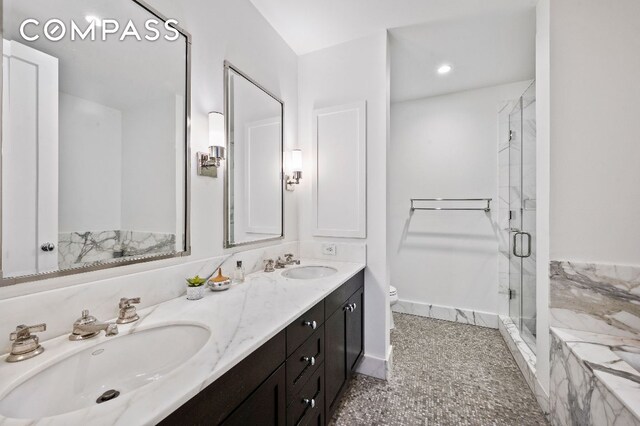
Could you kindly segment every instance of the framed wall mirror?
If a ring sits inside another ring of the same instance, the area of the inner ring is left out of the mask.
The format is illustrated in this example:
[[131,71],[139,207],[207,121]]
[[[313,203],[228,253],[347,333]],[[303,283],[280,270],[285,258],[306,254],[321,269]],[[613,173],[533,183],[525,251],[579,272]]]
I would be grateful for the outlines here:
[[228,151],[225,175],[225,248],[245,245],[281,239],[284,237],[283,186],[283,102],[262,86],[228,62],[225,62],[225,114],[226,144]]
[[2,285],[7,285],[189,254],[189,184],[190,36],[176,23],[139,0],[91,0],[56,2],[48,0],[2,0],[3,31],[2,140]]

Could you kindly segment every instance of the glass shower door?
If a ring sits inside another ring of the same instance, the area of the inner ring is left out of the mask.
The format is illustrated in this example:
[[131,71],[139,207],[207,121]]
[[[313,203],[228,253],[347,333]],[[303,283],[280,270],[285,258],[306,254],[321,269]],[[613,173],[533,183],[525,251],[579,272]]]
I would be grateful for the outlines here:
[[509,153],[510,157],[509,181],[510,237],[509,285],[510,289],[510,315],[520,331],[521,336],[532,350],[535,351],[536,328],[536,218],[536,131],[535,108],[535,84],[532,84],[518,101],[509,117],[510,135]]
[[521,301],[522,293],[522,263],[521,258],[514,255],[514,243],[522,227],[521,205],[522,201],[522,130],[522,99],[520,98],[509,116],[509,225],[510,229],[509,248],[509,309],[510,317],[521,331],[522,305]]

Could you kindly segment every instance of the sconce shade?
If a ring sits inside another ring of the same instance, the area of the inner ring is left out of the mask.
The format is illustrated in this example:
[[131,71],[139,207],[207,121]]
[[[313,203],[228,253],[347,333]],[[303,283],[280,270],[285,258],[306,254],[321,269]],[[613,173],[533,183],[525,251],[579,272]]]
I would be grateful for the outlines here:
[[291,161],[289,169],[290,168],[291,172],[301,172],[302,170],[302,151],[299,149],[295,149],[291,151]]
[[222,113],[216,112],[212,112],[208,114],[209,124],[209,146],[218,146],[223,147],[225,146],[224,133],[224,117]]

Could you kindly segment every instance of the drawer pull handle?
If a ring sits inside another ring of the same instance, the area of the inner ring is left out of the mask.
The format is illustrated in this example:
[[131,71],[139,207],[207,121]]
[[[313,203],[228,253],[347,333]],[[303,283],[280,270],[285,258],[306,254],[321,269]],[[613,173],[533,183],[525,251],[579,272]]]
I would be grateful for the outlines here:
[[355,304],[350,304],[345,306],[343,311],[354,312],[356,308],[356,304],[354,303]]
[[316,405],[316,403],[314,398],[308,399],[309,398],[304,398],[303,401],[304,404],[313,409]]
[[316,358],[314,356],[308,357],[306,356],[302,358],[303,361],[309,363],[310,366],[314,366],[316,362]]
[[305,320],[304,325],[309,327],[313,329],[313,330],[317,329],[317,322],[315,321],[306,321]]

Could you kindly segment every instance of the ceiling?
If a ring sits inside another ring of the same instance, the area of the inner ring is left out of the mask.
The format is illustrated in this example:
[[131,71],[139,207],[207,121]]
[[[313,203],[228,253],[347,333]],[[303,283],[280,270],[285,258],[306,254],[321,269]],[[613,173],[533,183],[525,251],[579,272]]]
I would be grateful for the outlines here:
[[388,29],[445,20],[459,17],[486,13],[515,11],[534,7],[537,0],[321,0],[250,0],[259,11],[291,47],[296,53],[300,55],[337,44],[373,34]]
[[[520,81],[529,80],[535,78],[535,8],[525,8],[521,10],[511,10],[480,14],[390,30],[391,68],[391,101],[397,102]],[[439,75],[436,70],[443,64],[450,64],[454,69],[446,75]]]

